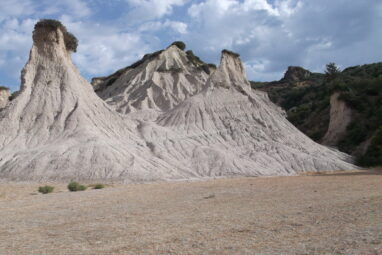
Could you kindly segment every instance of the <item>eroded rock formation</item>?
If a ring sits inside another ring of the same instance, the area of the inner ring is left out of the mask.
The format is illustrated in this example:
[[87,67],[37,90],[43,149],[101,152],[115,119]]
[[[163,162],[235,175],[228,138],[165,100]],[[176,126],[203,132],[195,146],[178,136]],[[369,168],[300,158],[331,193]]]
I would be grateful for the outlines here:
[[[22,72],[22,86],[18,95],[0,114],[0,178],[21,180],[66,180],[75,179],[129,182],[187,179],[220,176],[287,175],[305,171],[348,169],[353,168],[347,155],[314,143],[285,119],[283,111],[270,102],[265,93],[251,91],[239,56],[226,51],[222,54],[220,66],[210,76],[193,71],[193,67],[188,65],[182,51],[175,47],[168,48],[150,61],[144,61],[132,70],[126,72],[104,90],[104,101],[96,95],[92,87],[79,73],[71,61],[70,53],[66,46],[63,31],[58,27],[36,26],[33,36],[34,41],[29,60]],[[150,118],[146,118],[145,111],[156,111]],[[119,91],[111,95],[108,99],[110,91]]]

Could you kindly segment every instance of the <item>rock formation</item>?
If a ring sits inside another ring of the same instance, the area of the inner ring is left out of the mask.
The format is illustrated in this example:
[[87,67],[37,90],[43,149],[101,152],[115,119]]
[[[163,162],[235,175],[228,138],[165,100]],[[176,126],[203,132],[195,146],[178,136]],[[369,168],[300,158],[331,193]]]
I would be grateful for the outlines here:
[[9,101],[9,99],[11,95],[9,88],[8,88],[1,86],[0,87],[0,109],[4,108],[8,103]]
[[[265,93],[252,91],[245,77],[243,65],[237,55],[227,51],[223,52],[219,68],[210,75],[195,71],[187,62],[183,52],[172,46],[148,61],[141,62],[132,70],[127,70],[112,84],[103,89],[104,98],[110,106],[97,96],[91,85],[82,78],[72,62],[64,34],[65,30],[60,27],[36,26],[33,35],[33,45],[28,62],[22,72],[22,87],[16,98],[12,100],[0,114],[0,178],[23,180],[109,180],[127,182],[186,179],[219,176],[229,176],[286,175],[306,171],[336,170],[353,168],[347,155],[315,143],[300,132],[285,119],[283,111],[270,102]],[[154,118],[146,118],[144,112],[150,110],[155,111]],[[118,91],[122,95],[113,94],[108,98],[110,91]],[[127,114],[120,114],[115,109],[120,111]]]
[[282,81],[286,81],[297,82],[306,80],[310,77],[312,73],[309,71],[301,67],[295,66],[289,66],[283,77]]
[[119,112],[124,113],[134,112],[138,110],[146,110],[165,111],[170,109],[187,98],[198,93],[206,82],[209,74],[189,57],[192,52],[188,54],[175,45],[172,45],[165,50],[146,55],[143,59],[128,67],[120,70],[108,77],[93,78],[92,83],[95,88],[96,93],[110,105]]

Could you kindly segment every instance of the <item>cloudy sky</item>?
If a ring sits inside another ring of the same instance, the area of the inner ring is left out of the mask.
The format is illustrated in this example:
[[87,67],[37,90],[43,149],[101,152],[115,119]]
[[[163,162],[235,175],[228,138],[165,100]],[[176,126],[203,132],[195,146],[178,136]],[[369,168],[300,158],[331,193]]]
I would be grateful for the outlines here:
[[279,80],[289,65],[299,65],[314,71],[323,71],[325,64],[333,61],[343,68],[348,66],[382,61],[382,0],[195,0],[41,0],[1,0],[0,11],[0,85],[11,87],[13,91],[18,89],[20,72],[27,59],[32,42],[31,35],[35,22],[42,18],[51,18],[60,20],[79,40],[78,52],[73,54],[73,60],[85,78],[108,74],[137,60],[145,54],[166,47],[175,40],[182,40],[187,44],[187,48],[192,50],[205,61],[217,64],[220,57],[220,51],[225,48],[238,52],[245,63],[248,79],[262,81]]

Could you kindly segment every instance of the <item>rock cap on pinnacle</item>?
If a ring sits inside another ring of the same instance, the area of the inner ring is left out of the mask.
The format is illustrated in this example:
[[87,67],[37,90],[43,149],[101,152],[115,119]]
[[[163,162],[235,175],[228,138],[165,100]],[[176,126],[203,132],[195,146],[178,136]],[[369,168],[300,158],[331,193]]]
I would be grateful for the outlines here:
[[67,29],[60,21],[51,19],[42,19],[36,23],[34,28],[33,35],[33,40],[36,45],[41,42],[50,44],[59,42],[58,29],[62,32],[66,49],[68,51],[76,52],[78,45],[78,39],[71,33]]

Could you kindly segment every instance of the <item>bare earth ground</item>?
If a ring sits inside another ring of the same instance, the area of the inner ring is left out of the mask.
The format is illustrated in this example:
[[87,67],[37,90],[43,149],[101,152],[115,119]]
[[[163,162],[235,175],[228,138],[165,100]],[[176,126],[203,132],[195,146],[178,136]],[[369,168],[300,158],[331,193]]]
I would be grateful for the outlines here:
[[382,254],[382,171],[378,170],[342,172],[334,174],[326,174],[289,177],[224,179],[199,182],[123,185],[110,186],[102,190],[89,190],[82,192],[67,192],[64,184],[55,184],[57,190],[52,194],[44,195],[35,193],[39,184],[0,183],[0,254],[215,254]]

